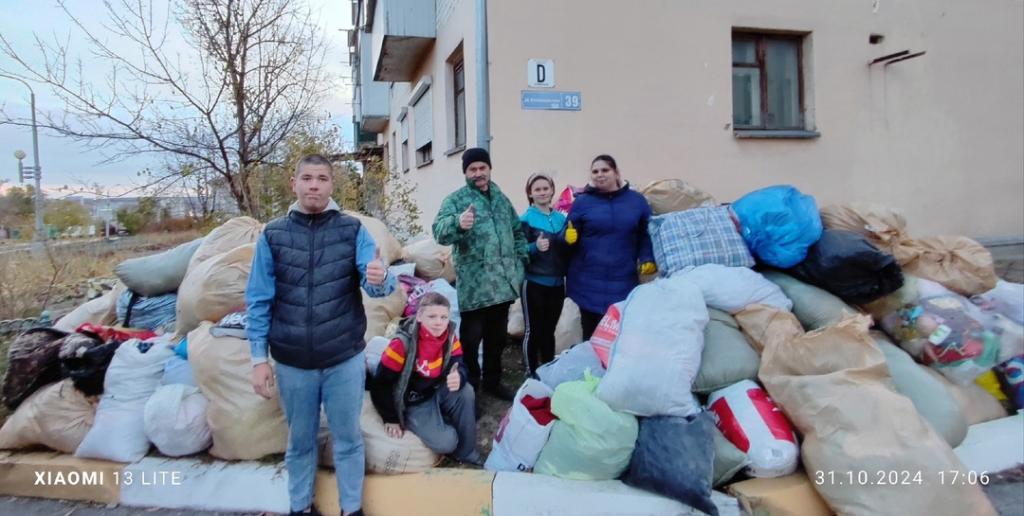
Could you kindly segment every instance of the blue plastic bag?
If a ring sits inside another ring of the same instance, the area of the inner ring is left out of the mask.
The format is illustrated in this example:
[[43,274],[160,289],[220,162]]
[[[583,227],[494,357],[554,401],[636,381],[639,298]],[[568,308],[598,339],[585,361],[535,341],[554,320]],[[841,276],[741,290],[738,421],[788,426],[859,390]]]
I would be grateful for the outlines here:
[[[140,296],[126,289],[117,300],[117,317],[119,324],[132,328],[145,329],[154,331],[161,328],[172,330],[176,319],[176,293],[172,293],[151,297]],[[133,295],[137,297],[132,304]]]
[[781,268],[791,268],[804,260],[810,247],[820,239],[823,229],[819,211],[813,197],[803,194],[793,186],[777,185],[751,192],[735,202],[732,207],[740,222],[742,236],[753,254],[763,263]]

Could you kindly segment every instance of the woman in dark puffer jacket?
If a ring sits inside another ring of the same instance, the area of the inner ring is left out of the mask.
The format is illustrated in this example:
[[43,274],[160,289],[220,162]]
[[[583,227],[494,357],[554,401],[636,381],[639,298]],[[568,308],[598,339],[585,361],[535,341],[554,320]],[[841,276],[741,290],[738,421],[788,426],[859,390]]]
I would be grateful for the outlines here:
[[571,249],[567,278],[567,294],[580,308],[584,339],[589,340],[608,307],[612,304],[624,300],[639,283],[639,275],[656,273],[651,241],[647,229],[651,210],[645,198],[623,181],[614,158],[601,154],[592,161],[589,186],[575,200],[569,213],[565,239]]

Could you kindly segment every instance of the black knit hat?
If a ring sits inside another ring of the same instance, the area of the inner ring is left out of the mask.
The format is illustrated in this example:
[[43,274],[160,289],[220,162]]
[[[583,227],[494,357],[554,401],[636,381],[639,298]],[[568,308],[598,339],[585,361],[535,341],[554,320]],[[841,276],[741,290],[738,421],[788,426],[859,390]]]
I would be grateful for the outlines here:
[[462,155],[462,171],[464,174],[469,166],[470,165],[475,162],[484,162],[490,167],[492,166],[488,151],[482,148],[471,148],[464,151]]

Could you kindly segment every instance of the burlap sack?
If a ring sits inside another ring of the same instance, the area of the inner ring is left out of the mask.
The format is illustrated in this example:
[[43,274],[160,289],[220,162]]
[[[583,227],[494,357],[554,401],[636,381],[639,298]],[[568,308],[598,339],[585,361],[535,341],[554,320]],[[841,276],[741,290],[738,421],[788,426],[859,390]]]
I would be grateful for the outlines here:
[[116,307],[118,298],[126,289],[125,285],[119,282],[112,290],[101,296],[85,303],[61,318],[54,324],[54,328],[67,332],[74,332],[81,324],[90,323],[103,326],[111,325],[116,322]]
[[214,442],[209,454],[225,460],[255,460],[271,454],[283,453],[287,445],[288,430],[276,388],[272,399],[267,400],[255,393],[251,384],[252,364],[248,340],[231,337],[213,337],[208,330],[215,324],[204,320],[195,330],[188,334],[188,359],[200,390],[208,398],[207,418]]
[[942,484],[938,472],[967,471],[950,447],[917,412],[910,400],[895,391],[884,356],[868,333],[869,317],[861,315],[846,317],[835,325],[787,339],[773,336],[799,334],[799,323],[792,314],[782,313],[776,320],[776,326],[785,331],[771,333],[765,342],[759,376],[771,396],[803,435],[801,453],[804,466],[813,480],[822,471],[826,479],[814,486],[837,514],[924,514],[935,515],[996,514],[980,486]]
[[16,449],[39,445],[66,453],[74,453],[92,427],[96,410],[97,398],[87,397],[74,388],[70,378],[44,387],[28,398],[6,421],[0,431],[0,449]]
[[559,354],[563,351],[583,341],[582,334],[581,313],[579,307],[570,298],[566,297],[563,306],[561,314],[555,329],[555,355]]
[[654,215],[686,210],[692,208],[717,206],[717,203],[713,197],[681,179],[666,179],[649,182],[641,191],[650,205]]
[[[425,446],[421,439],[407,429],[401,439],[395,439],[388,436],[381,418],[372,403],[369,393],[365,393],[360,418],[360,424],[365,450],[366,470],[371,473],[390,475],[421,472],[430,469],[439,462],[440,457]],[[319,451],[320,465],[334,468],[333,445],[325,420],[319,435],[320,446]]]
[[344,213],[357,218],[370,234],[381,253],[381,257],[385,265],[389,265],[399,260],[402,255],[402,247],[400,243],[393,235],[383,222],[375,218],[353,211],[345,210]]
[[454,285],[456,279],[452,255],[451,247],[438,244],[434,239],[429,237],[403,247],[401,257],[405,262],[414,263],[416,276],[428,281],[441,278]]
[[953,400],[968,426],[1003,418],[1007,416],[1007,411],[1002,404],[982,387],[974,383],[970,383],[962,385],[951,381],[934,368],[918,364],[918,367],[944,387],[948,397]]
[[188,272],[178,291],[176,310],[176,335],[183,336],[198,326],[201,321],[218,321],[228,314],[245,309],[245,293],[252,265],[255,243],[241,246],[203,262]]
[[407,301],[404,291],[400,288],[396,287],[394,292],[390,295],[382,298],[374,298],[367,295],[364,291],[360,290],[367,321],[367,327],[364,336],[366,341],[379,336],[388,336],[387,329],[390,322],[394,319],[402,317]]
[[230,219],[210,232],[204,239],[190,259],[186,275],[186,279],[189,272],[201,263],[243,245],[255,243],[258,239],[263,229],[263,224],[253,218],[244,216]]
[[516,339],[522,339],[525,335],[525,321],[521,301],[520,299],[516,299],[509,310],[507,329],[507,334]]
[[997,280],[990,252],[974,240],[960,236],[943,236],[924,238],[911,238],[906,232],[906,220],[899,211],[870,203],[852,203],[845,205],[831,205],[821,209],[822,222],[827,229],[844,229],[864,235],[878,248],[893,255],[902,267],[904,273],[929,279],[965,296],[980,294],[994,288]]

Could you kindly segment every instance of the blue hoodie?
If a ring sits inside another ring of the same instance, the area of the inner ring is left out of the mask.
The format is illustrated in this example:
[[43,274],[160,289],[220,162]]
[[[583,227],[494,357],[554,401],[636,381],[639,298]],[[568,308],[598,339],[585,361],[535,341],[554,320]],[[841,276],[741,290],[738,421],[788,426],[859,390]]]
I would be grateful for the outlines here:
[[[529,245],[530,262],[526,272],[526,279],[534,283],[551,287],[563,285],[566,267],[568,249],[564,239],[564,233],[566,218],[562,213],[555,211],[547,214],[531,205],[520,218],[523,232]],[[536,241],[542,231],[552,244],[547,252],[541,252],[537,249]]]

